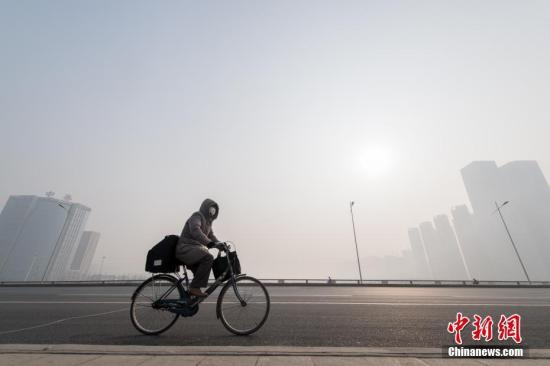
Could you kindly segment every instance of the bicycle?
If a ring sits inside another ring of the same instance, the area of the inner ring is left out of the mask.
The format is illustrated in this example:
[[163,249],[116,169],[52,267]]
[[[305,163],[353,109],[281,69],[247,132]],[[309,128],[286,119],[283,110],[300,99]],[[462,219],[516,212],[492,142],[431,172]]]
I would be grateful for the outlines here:
[[158,335],[169,329],[177,320],[179,316],[187,317],[195,315],[199,309],[199,304],[211,295],[220,285],[224,284],[218,296],[216,307],[216,315],[226,329],[236,335],[249,335],[260,329],[266,321],[270,310],[270,297],[265,287],[259,280],[245,274],[235,274],[230,253],[236,253],[233,245],[229,242],[220,243],[218,257],[224,254],[227,259],[227,267],[224,272],[215,279],[214,283],[205,290],[207,297],[198,298],[189,295],[189,280],[186,266],[180,262],[178,266],[183,266],[183,276],[177,270],[174,275],[166,273],[154,275],[145,281],[137,288],[132,296],[130,311],[131,320],[135,328],[142,333],[148,335]]

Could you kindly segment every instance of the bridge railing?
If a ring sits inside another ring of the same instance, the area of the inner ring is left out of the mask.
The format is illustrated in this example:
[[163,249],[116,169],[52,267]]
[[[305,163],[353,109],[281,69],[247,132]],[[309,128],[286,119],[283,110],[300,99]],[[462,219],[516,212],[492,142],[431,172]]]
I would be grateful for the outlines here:
[[[361,281],[356,279],[313,279],[293,278],[287,279],[268,278],[264,279],[260,279],[263,283],[269,286],[358,286],[381,287],[550,287],[550,281],[490,281],[456,280],[427,280],[393,279],[389,280],[381,279],[369,279]],[[139,279],[125,280],[125,279],[62,281],[0,281],[0,286],[4,287],[31,286],[137,286],[147,278]]]
[[424,286],[429,287],[481,286],[532,286],[550,286],[550,281],[498,281],[458,280],[427,280],[393,279],[389,280],[383,279],[369,279],[361,281],[357,279],[268,279],[261,279],[264,284],[279,285],[297,285],[301,286],[306,285],[359,286],[415,286],[420,287]]

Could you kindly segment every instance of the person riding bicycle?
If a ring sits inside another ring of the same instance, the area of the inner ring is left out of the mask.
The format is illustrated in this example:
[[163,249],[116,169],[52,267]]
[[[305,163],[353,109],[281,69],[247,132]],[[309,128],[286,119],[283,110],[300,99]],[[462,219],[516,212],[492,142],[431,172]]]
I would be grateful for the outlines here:
[[191,215],[191,216],[186,222],[177,245],[175,253],[177,259],[188,267],[193,272],[194,277],[190,285],[189,293],[194,296],[199,297],[207,297],[206,293],[202,292],[201,287],[206,287],[214,259],[208,249],[217,247],[219,242],[212,229],[212,223],[218,217],[219,211],[219,207],[217,203],[211,199],[205,199],[202,203],[199,210]]

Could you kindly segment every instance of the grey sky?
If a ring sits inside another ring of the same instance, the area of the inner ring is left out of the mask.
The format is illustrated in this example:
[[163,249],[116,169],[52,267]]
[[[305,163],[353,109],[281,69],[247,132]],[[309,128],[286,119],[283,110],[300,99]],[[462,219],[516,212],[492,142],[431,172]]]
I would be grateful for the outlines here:
[[544,1],[176,1],[0,1],[0,170],[0,205],[12,194],[41,194],[51,189],[93,208],[87,228],[102,232],[97,256],[106,255],[105,269],[109,272],[137,272],[143,269],[146,250],[166,233],[179,233],[186,219],[207,196],[220,202],[220,216],[214,227],[219,238],[237,242],[245,271],[259,276],[353,277],[356,271],[348,202],[355,199],[358,239],[362,256],[397,254],[407,246],[407,228],[440,213],[447,213],[452,205],[468,202],[458,170],[472,160],[538,160],[545,173],[550,172],[549,122],[550,78],[550,2]]

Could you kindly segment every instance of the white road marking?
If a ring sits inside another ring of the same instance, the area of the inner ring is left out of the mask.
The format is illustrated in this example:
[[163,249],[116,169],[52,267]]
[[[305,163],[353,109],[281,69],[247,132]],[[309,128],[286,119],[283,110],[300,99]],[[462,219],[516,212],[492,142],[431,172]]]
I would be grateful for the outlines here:
[[320,297],[318,298],[329,297],[352,297],[355,295],[302,295],[298,294],[286,295],[271,295],[270,293],[270,297],[311,297],[315,298]]
[[326,305],[370,305],[393,306],[497,306],[501,307],[504,306],[527,307],[550,307],[550,304],[515,304],[493,303],[422,303],[400,302],[316,302],[298,301],[293,302],[271,302],[271,304],[281,304],[286,305],[290,304],[311,305],[315,305],[319,304]]
[[[424,303],[402,302],[337,302],[315,301],[272,301],[271,304],[278,305],[344,305],[389,306],[473,306],[493,306],[502,307],[506,306],[521,307],[550,307],[550,304],[537,304],[497,303]],[[130,301],[0,301],[0,304],[130,304]],[[200,304],[216,304],[216,301],[204,301]]]
[[127,308],[120,309],[106,312],[105,312],[80,316],[69,317],[38,325],[34,326],[17,329],[5,331],[0,331],[0,335],[9,334],[22,331],[35,329],[45,327],[63,322],[70,320],[86,318],[98,316],[110,314],[118,312],[127,311]]
[[91,293],[79,294],[75,294],[68,293],[64,294],[60,294],[57,296],[72,296],[79,297],[77,296],[87,297],[123,297],[127,298],[131,297],[134,293],[120,294],[99,294],[101,293],[95,294]]
[[131,301],[0,301],[0,304],[130,304]]
[[[550,299],[550,296],[495,296],[491,298],[506,299],[528,299],[532,300],[543,299]],[[450,295],[452,296],[447,296],[445,297],[460,298],[472,298],[481,299],[485,297],[481,296],[466,296]]]
[[[276,305],[334,305],[391,306],[473,306],[522,307],[550,307],[550,304],[520,304],[468,303],[422,303],[400,302],[338,302],[316,301],[272,301],[271,304]],[[69,317],[34,326],[4,331],[0,331],[0,335],[8,334],[45,327],[61,323],[66,321],[101,316],[125,311],[129,311],[127,307],[105,312]],[[128,305],[131,301],[92,301],[88,302],[84,301],[0,301],[0,304],[124,304]],[[203,301],[202,304],[216,304],[216,301]]]
[[[59,296],[72,296],[79,297],[77,296],[90,297],[94,296],[101,297],[131,297],[133,293],[123,294],[107,294],[95,293],[97,294],[92,293],[78,294],[64,293]],[[341,298],[342,297],[352,297],[355,295],[304,295],[296,294],[284,295],[280,295],[274,294],[276,295],[270,295],[270,297],[303,297],[305,298],[310,297],[314,298],[331,297]]]

